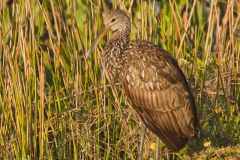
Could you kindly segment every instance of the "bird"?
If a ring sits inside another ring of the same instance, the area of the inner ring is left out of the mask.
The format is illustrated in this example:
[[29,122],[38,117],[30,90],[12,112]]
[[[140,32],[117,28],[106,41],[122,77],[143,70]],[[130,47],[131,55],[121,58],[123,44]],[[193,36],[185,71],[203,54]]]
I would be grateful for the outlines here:
[[104,48],[103,63],[105,69],[110,76],[120,82],[128,98],[131,102],[133,107],[145,126],[157,136],[167,147],[171,152],[177,152],[185,146],[189,139],[195,137],[197,134],[198,122],[195,101],[183,72],[180,68],[176,59],[164,49],[154,43],[144,40],[136,40],[130,41],[131,25],[130,19],[126,12],[120,9],[109,9],[103,12],[103,22],[105,27],[101,33],[95,39],[86,55],[89,57],[100,40],[103,37],[112,31],[113,33]]

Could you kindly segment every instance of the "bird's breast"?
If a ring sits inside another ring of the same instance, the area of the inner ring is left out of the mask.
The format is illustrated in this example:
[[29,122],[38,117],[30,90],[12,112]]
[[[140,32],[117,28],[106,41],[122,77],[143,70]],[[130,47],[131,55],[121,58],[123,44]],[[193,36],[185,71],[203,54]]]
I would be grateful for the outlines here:
[[124,73],[125,70],[127,69],[128,63],[126,62],[127,58],[127,54],[124,52],[126,48],[127,44],[127,42],[122,39],[114,39],[107,43],[104,49],[105,54],[104,55],[104,65],[109,74],[116,79],[119,79],[119,76]]
[[124,67],[124,66],[122,62],[123,59],[122,58],[120,55],[120,50],[113,50],[115,49],[111,50],[111,51],[106,53],[104,59],[104,64],[105,68],[112,77],[117,78],[119,77],[119,73],[120,75],[122,71],[123,73]]

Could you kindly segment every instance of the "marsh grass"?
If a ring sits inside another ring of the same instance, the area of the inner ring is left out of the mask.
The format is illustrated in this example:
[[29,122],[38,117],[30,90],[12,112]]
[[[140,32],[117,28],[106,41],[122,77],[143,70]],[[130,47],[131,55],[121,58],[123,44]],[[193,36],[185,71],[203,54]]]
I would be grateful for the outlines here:
[[[0,155],[0,159],[135,159],[139,146],[139,118],[125,97],[121,86],[108,81],[103,73],[100,56],[107,38],[104,38],[95,50],[90,60],[85,61],[85,54],[91,43],[103,26],[101,17],[102,5],[100,0],[56,1],[39,0],[11,1],[0,1]],[[128,12],[132,21],[131,39],[145,39],[160,45],[176,57],[190,84],[196,100],[201,129],[197,138],[189,143],[175,158],[191,159],[190,157],[207,159],[218,158],[218,147],[223,155],[226,147],[226,157],[239,158],[240,132],[240,81],[239,77],[240,71],[239,65],[240,51],[240,4],[239,0],[203,1],[174,0],[157,2],[153,1],[137,0],[139,1],[113,1],[113,7],[117,6]],[[143,155],[144,159],[155,158],[155,151],[150,147],[157,139],[152,133],[147,132]],[[164,145],[161,143],[161,158],[169,157]],[[154,3],[160,7],[156,8]]]

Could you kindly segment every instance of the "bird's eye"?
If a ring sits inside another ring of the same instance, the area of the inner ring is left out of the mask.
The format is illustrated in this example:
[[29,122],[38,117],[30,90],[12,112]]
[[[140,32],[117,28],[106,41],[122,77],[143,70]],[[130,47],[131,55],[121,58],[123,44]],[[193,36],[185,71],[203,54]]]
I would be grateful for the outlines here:
[[111,21],[112,23],[116,21],[116,19],[114,17]]

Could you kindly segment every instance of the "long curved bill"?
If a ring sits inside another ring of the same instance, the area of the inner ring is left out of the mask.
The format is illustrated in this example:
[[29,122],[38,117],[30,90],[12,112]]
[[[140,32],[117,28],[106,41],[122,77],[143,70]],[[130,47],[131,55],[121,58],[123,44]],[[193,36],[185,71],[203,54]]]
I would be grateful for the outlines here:
[[86,61],[88,59],[93,51],[93,50],[96,46],[101,38],[104,36],[110,31],[111,27],[109,26],[108,26],[103,29],[103,30],[97,37],[93,42],[88,51],[86,55]]

